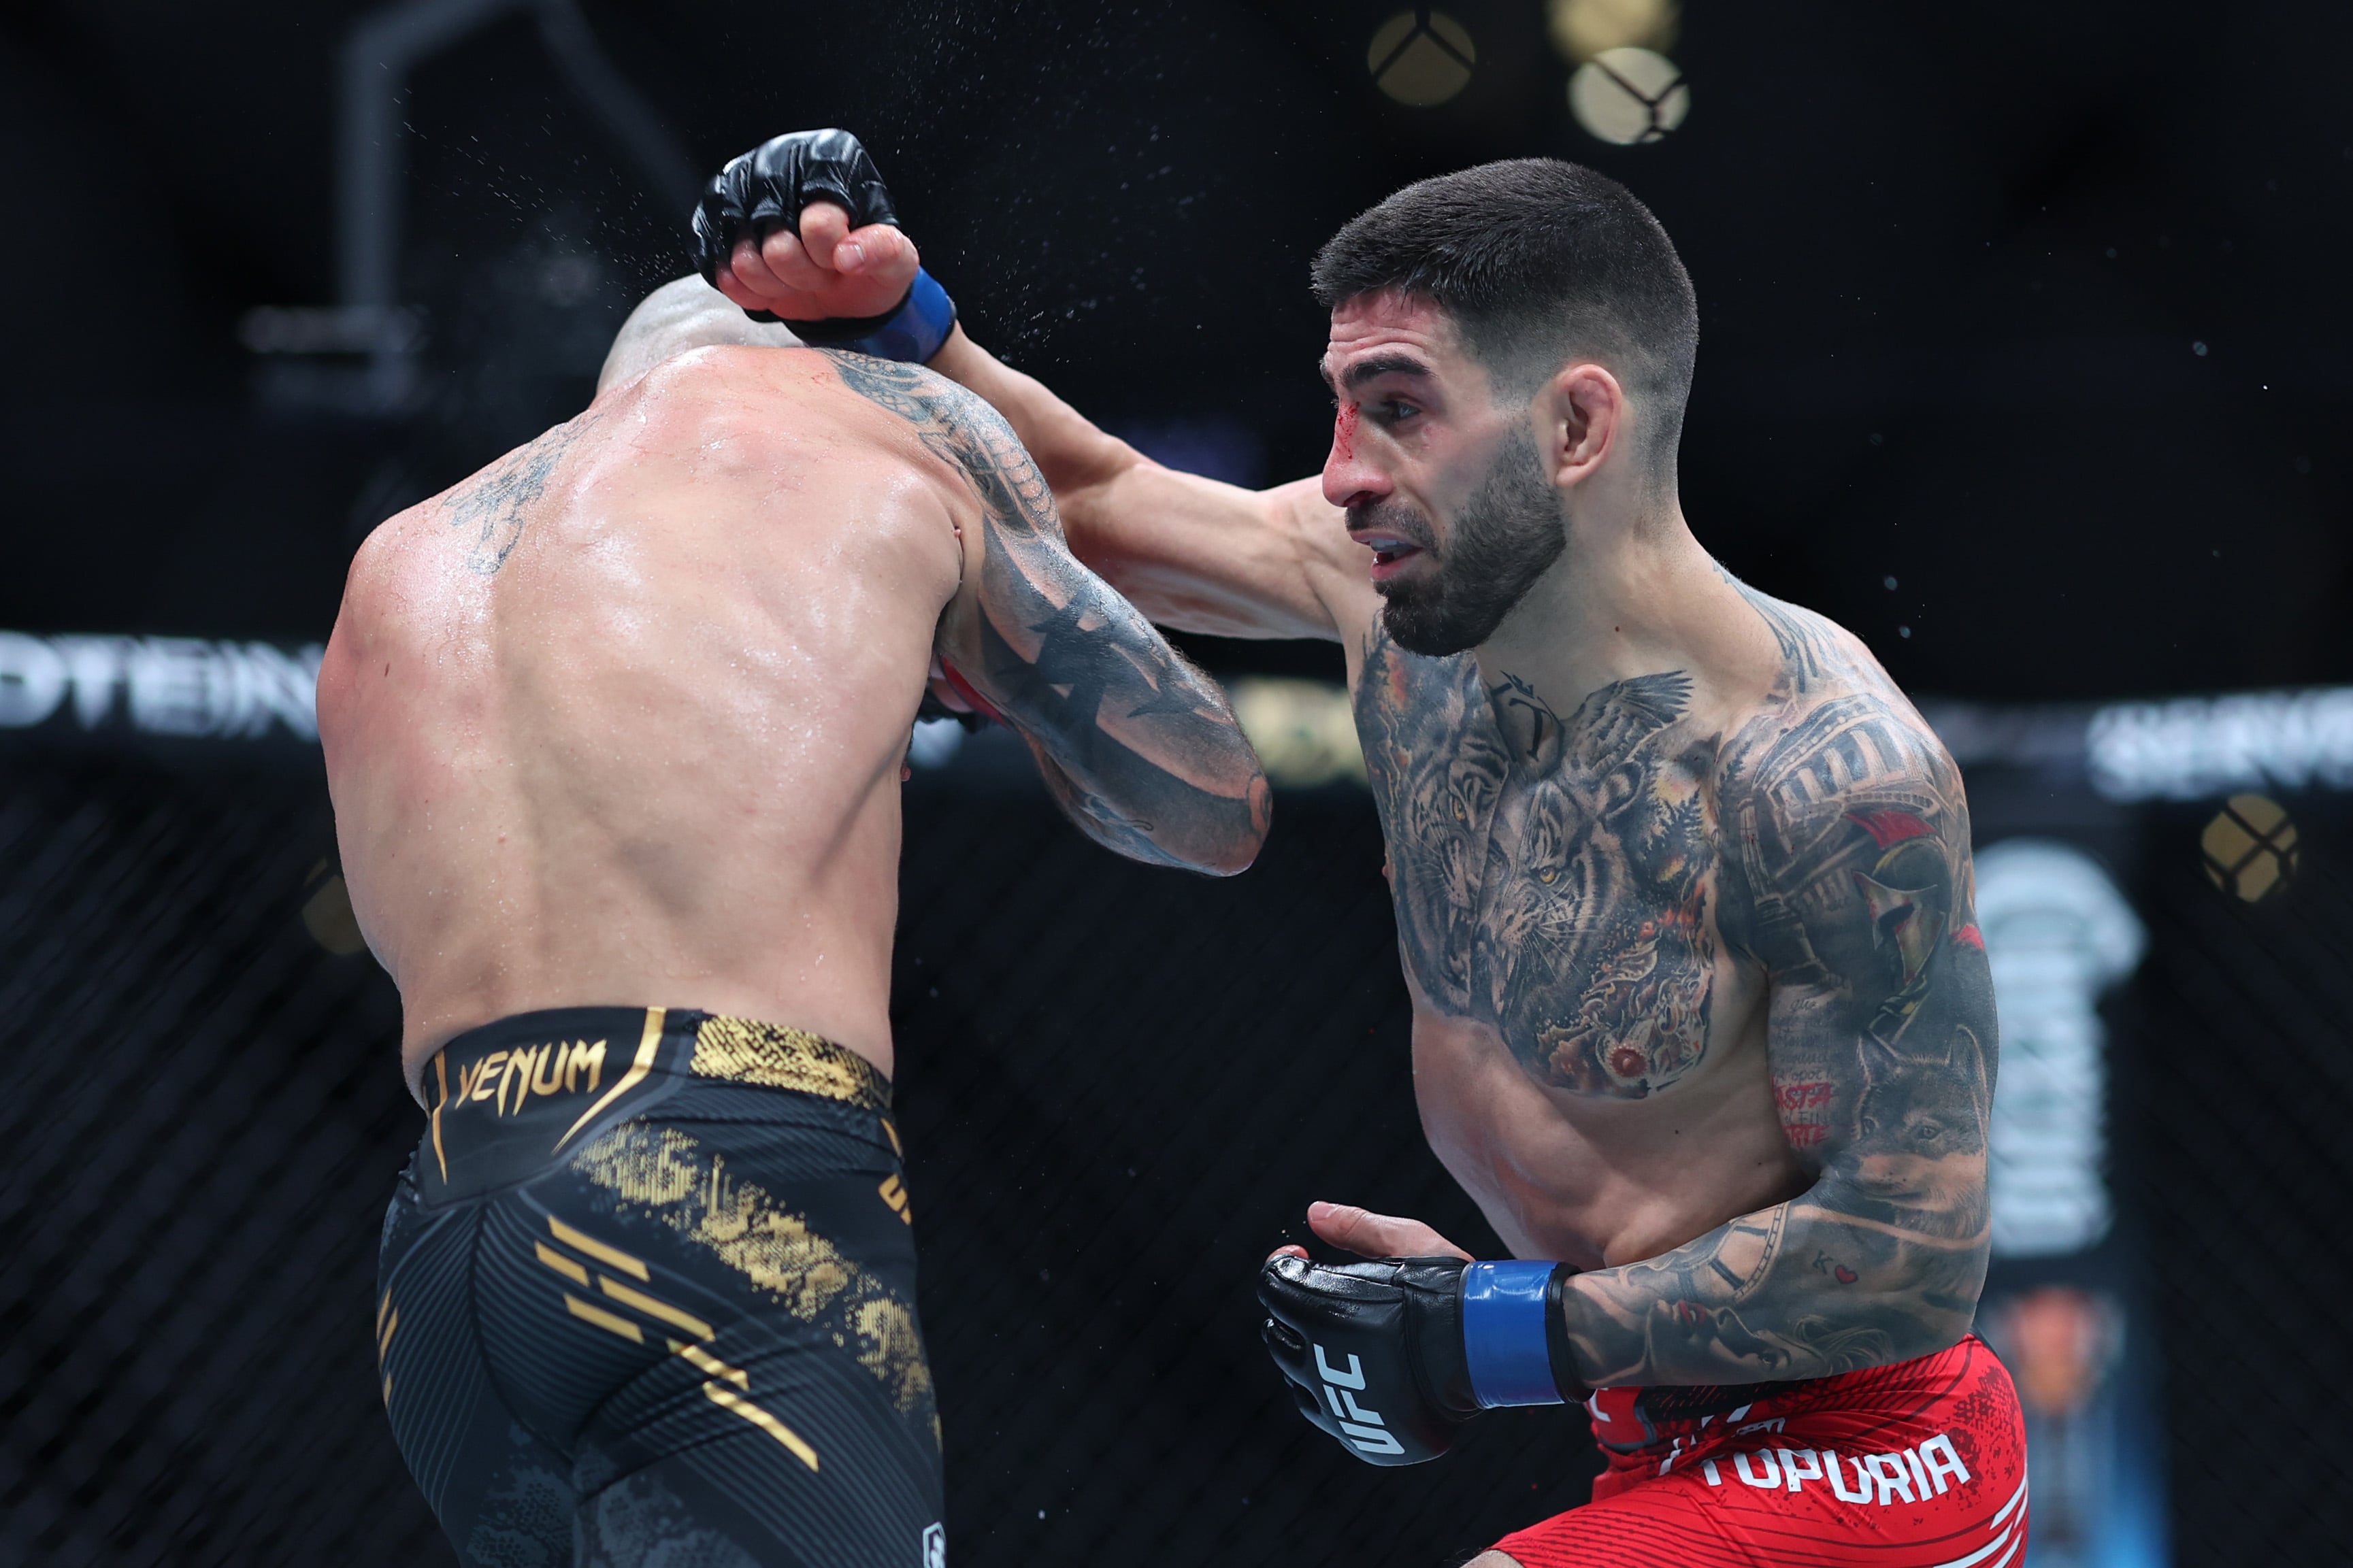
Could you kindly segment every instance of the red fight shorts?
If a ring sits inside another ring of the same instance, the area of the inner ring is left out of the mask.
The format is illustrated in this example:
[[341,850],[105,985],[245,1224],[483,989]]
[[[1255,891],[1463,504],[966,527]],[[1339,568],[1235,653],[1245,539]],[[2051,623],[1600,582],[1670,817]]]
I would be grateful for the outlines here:
[[1494,1547],[1526,1568],[1581,1568],[1600,1564],[1752,1565],[1799,1568],[2015,1568],[2027,1539],[2026,1460],[2022,1416],[2010,1376],[1991,1352],[1974,1336],[1946,1351],[1911,1361],[1823,1379],[1731,1388],[1605,1388],[1588,1402],[1594,1432],[1608,1461],[1588,1504],[1503,1538]]

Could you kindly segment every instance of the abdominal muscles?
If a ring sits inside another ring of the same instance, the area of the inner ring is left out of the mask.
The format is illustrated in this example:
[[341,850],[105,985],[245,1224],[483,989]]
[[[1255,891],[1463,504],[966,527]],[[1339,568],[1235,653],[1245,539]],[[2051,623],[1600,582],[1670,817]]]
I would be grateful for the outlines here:
[[1779,1132],[1764,1080],[1761,1042],[1720,1039],[1705,1070],[1641,1100],[1579,1095],[1537,1083],[1487,1025],[1416,1008],[1413,1070],[1422,1124],[1433,1150],[1516,1257],[1567,1261],[1581,1268],[1616,1266],[1669,1251],[1728,1220],[1795,1196],[1809,1182]]

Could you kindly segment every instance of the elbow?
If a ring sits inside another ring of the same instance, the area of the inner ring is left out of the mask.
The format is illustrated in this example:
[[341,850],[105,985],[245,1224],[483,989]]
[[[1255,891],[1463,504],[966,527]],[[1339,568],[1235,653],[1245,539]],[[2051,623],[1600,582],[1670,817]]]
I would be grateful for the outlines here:
[[1944,1275],[1926,1283],[1921,1292],[1926,1311],[1941,1337],[1937,1350],[1957,1342],[1972,1331],[1991,1259],[1990,1239],[1989,1235],[1980,1237],[1976,1246],[1964,1253]]
[[1252,755],[1246,790],[1240,800],[1229,799],[1225,808],[1214,814],[1209,820],[1197,824],[1197,831],[1185,835],[1183,843],[1165,846],[1173,863],[1208,877],[1228,878],[1250,869],[1263,847],[1271,822],[1271,788]]
[[1191,868],[1207,876],[1222,879],[1238,875],[1252,867],[1263,842],[1263,835],[1253,835],[1244,838],[1231,841],[1219,853]]
[[1190,872],[1208,878],[1226,879],[1248,870],[1254,862],[1261,839],[1222,837],[1212,840],[1197,837],[1136,836],[1099,828],[1089,833],[1102,846],[1126,858],[1145,864]]
[[1903,1360],[1941,1352],[1960,1342],[1973,1330],[1978,1296],[1972,1291],[1965,1300],[1929,1295],[1915,1300],[1912,1315],[1917,1328],[1915,1342],[1905,1348]]
[[1213,876],[1230,877],[1250,868],[1263,847],[1271,823],[1271,786],[1254,754],[1250,755],[1250,774],[1244,798],[1245,816],[1236,831],[1229,835],[1225,854],[1206,869]]
[[1939,1352],[1960,1342],[1972,1331],[1989,1261],[1989,1246],[1981,1240],[1978,1245],[1923,1260],[1904,1288],[1891,1292],[1884,1317],[1896,1342],[1894,1360],[1906,1360]]

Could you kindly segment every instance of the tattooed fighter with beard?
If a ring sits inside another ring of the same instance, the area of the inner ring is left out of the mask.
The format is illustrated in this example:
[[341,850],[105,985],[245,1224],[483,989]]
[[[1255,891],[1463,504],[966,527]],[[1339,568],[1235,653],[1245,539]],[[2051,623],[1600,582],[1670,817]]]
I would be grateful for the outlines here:
[[[1158,622],[1210,634],[1338,639],[1388,846],[1424,1130],[1517,1258],[1478,1263],[1421,1223],[1318,1203],[1308,1217],[1322,1240],[1378,1262],[1328,1266],[1285,1247],[1262,1273],[1267,1342],[1310,1419],[1375,1464],[1430,1458],[1486,1406],[1583,1401],[1609,1462],[1590,1504],[1502,1540],[1479,1568],[1659,1561],[2003,1566],[2025,1536],[2022,1432],[2010,1381],[1969,1330],[1988,1258],[1985,1135],[1997,1041],[1988,964],[1971,912],[1970,829],[1959,776],[1935,735],[1854,636],[1732,580],[1694,539],[1678,501],[1675,458],[1698,337],[1693,289],[1663,229],[1623,187],[1583,167],[1535,160],[1492,164],[1409,186],[1348,224],[1315,259],[1336,426],[1323,476],[1257,494],[1158,468],[955,332],[930,363],[1005,413],[1053,486],[1074,550]],[[789,317],[835,265],[839,211],[813,206],[800,226],[705,224],[705,273],[736,303]],[[914,272],[913,251],[897,233],[842,265]]]

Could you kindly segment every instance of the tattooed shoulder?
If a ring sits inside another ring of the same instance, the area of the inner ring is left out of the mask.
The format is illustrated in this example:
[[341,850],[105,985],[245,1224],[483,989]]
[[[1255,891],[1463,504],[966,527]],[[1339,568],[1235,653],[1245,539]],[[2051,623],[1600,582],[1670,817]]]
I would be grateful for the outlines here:
[[[1923,879],[1935,870],[1937,902],[1965,896],[1970,829],[1958,773],[1938,738],[1859,644],[1824,619],[1743,589],[1781,640],[1787,657],[1775,690],[1724,742],[1715,782],[1727,852],[1723,925],[1728,941],[1750,952],[1784,982],[1805,983],[1855,972],[1860,956],[1842,951],[1858,938],[1839,917],[1873,878],[1906,879],[1928,896]],[[1961,924],[1941,914],[1932,920],[1948,935]],[[1905,928],[1906,942],[1924,940],[1925,926]],[[1870,941],[1893,940],[1892,931],[1873,928]]]
[[1821,684],[1838,667],[1853,662],[1842,644],[1852,641],[1833,624],[1819,615],[1766,595],[1732,575],[1720,563],[1711,563],[1717,575],[1737,592],[1764,622],[1776,639],[1781,658],[1781,683],[1789,689],[1801,691]]
[[571,447],[601,416],[586,411],[519,448],[444,495],[439,504],[444,520],[466,547],[468,569],[485,575],[497,574],[519,545],[532,507],[541,499]]
[[1008,422],[978,396],[922,368],[827,349],[844,386],[905,421],[923,446],[960,475],[980,507],[980,569],[965,585],[970,599],[944,615],[937,646],[1029,742],[1050,791],[1074,821],[1106,847],[1137,859],[1229,872],[1248,864],[1266,829],[1266,785],[1256,761],[1217,687],[1176,655],[1136,610],[1070,554],[1050,489]]
[[1060,540],[1064,534],[1047,484],[1009,424],[980,396],[923,367],[840,350],[820,349],[848,389],[907,421],[924,447],[961,473],[983,506],[1007,528]]
[[1723,742],[1718,763],[1720,934],[1769,976],[1767,1052],[1775,1107],[1787,1142],[1814,1182],[1799,1198],[1731,1221],[1656,1258],[1579,1277],[1566,1310],[1579,1364],[1595,1383],[1701,1384],[1826,1375],[1941,1350],[1968,1330],[1988,1258],[1987,1132],[1998,1048],[1989,968],[1974,920],[1968,816],[1957,771],[1931,731],[1856,640],[1820,618],[1743,590],[1781,644],[1782,675],[1769,697]]
[[1723,932],[1763,964],[1776,989],[1768,1047],[1782,1129],[1799,1153],[1823,1160],[1849,1190],[1842,1202],[1910,1235],[1968,1241],[1984,1230],[1984,1132],[1998,1047],[1989,973],[1974,915],[1970,820],[1958,771],[1932,731],[1866,654],[1843,636],[1821,638],[1820,677],[1809,686],[1793,679],[1726,744],[1721,802],[1727,833]]

